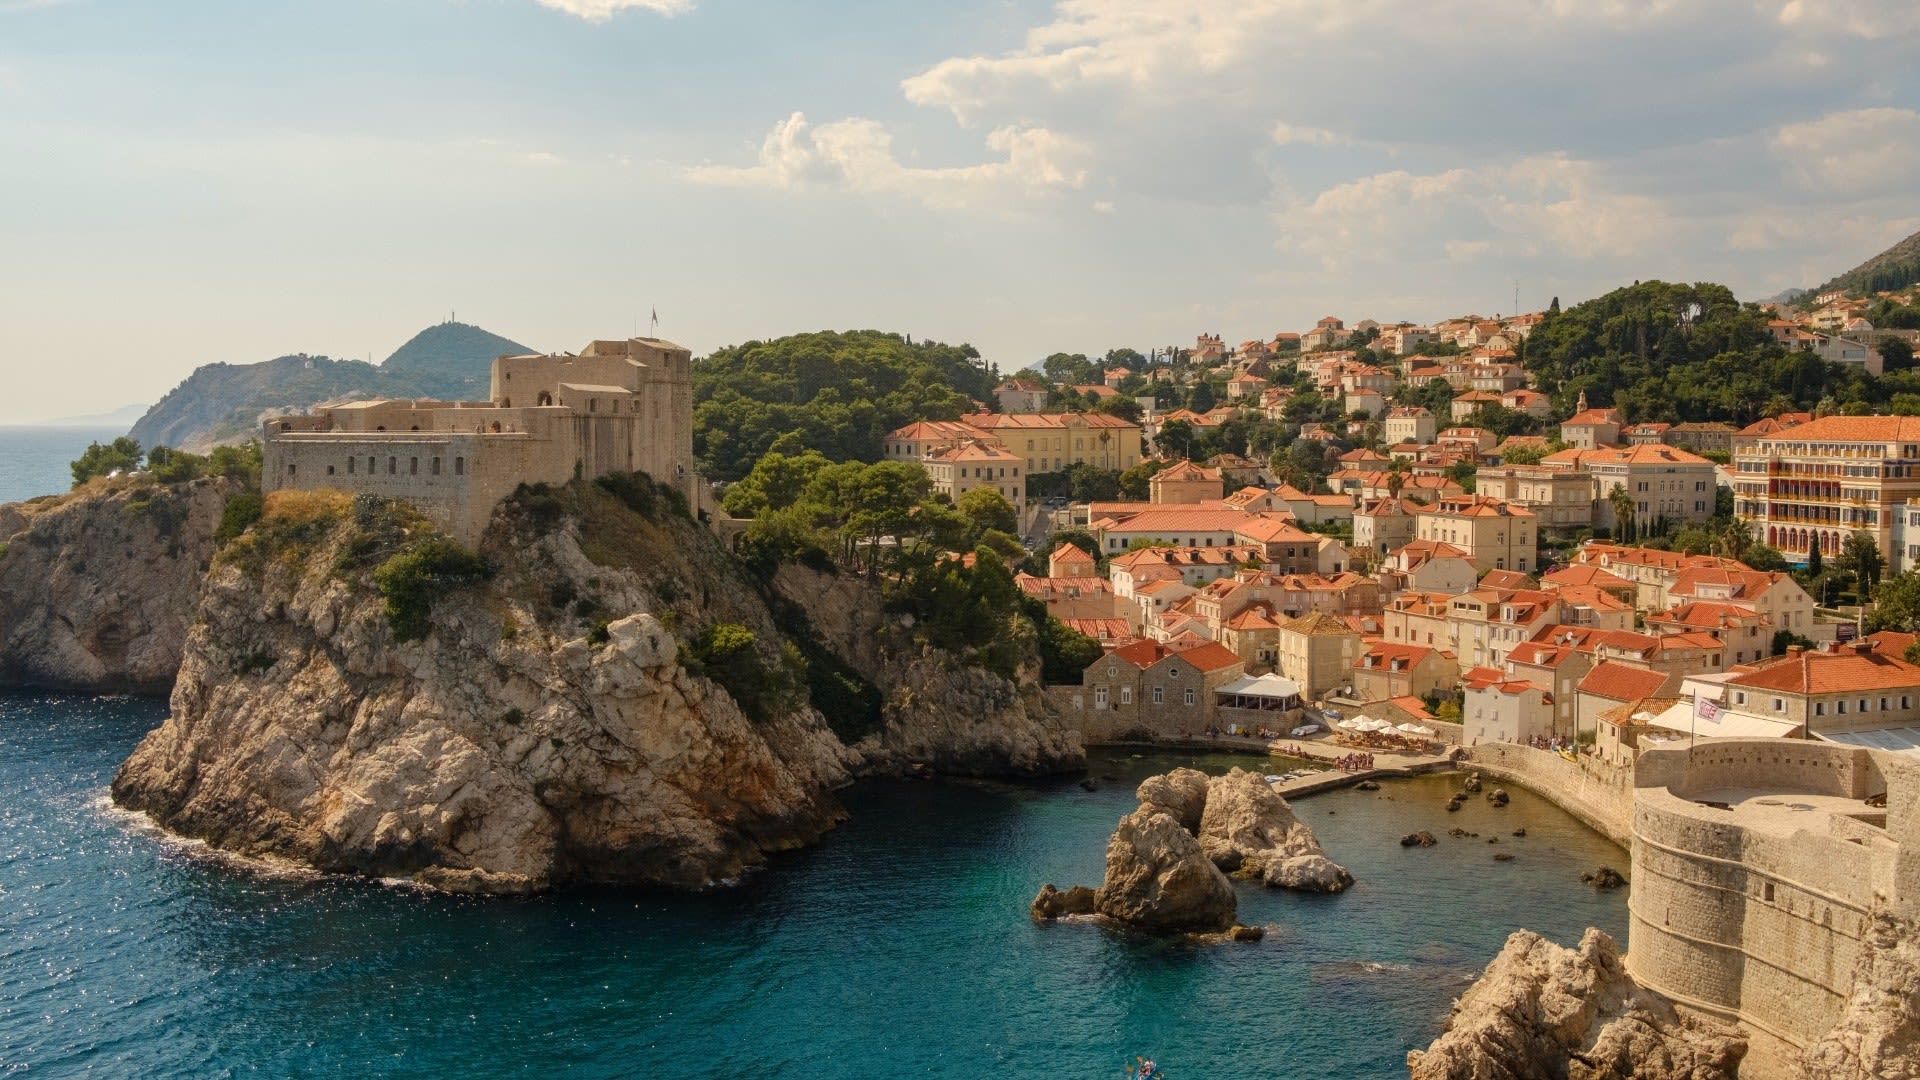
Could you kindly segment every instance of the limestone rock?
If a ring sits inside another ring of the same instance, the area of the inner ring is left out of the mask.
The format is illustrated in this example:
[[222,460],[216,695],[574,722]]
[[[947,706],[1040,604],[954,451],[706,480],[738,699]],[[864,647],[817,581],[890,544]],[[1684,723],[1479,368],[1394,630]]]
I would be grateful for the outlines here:
[[1421,830],[1417,832],[1404,835],[1400,841],[1402,847],[1432,847],[1437,844],[1437,840],[1430,831]]
[[1477,793],[1481,791],[1482,785],[1482,780],[1479,773],[1471,773],[1464,780],[1462,786],[1463,791],[1470,793]]
[[1030,907],[1032,916],[1039,920],[1051,920],[1070,915],[1090,915],[1095,913],[1095,890],[1085,886],[1076,886],[1061,891],[1049,882],[1043,886]]
[[1495,807],[1504,807],[1509,804],[1510,798],[1507,792],[1501,788],[1495,788],[1488,792],[1486,796],[1488,802]]
[[236,481],[208,479],[164,486],[135,478],[102,481],[71,495],[0,508],[0,685],[24,685],[90,692],[165,693],[172,685],[192,623],[204,571],[214,552],[214,535],[227,499],[243,490]]
[[1854,970],[1853,988],[1837,1026],[1806,1049],[1799,1074],[1807,1080],[1872,1080],[1920,1077],[1920,932],[1913,923],[1878,909],[1870,913],[1870,924]]
[[1152,806],[1166,812],[1190,832],[1198,834],[1208,798],[1210,780],[1206,773],[1185,767],[1149,777],[1136,788],[1136,797],[1141,805]]
[[1352,884],[1352,875],[1326,857],[1310,828],[1299,821],[1287,804],[1259,774],[1236,768],[1209,781],[1198,835],[1201,848],[1221,870],[1259,877],[1269,885],[1319,892],[1338,892]]
[[1572,1080],[1734,1080],[1748,1044],[1736,1031],[1678,1015],[1669,1001],[1635,983],[1625,970],[1615,942],[1603,932],[1589,928],[1576,949],[1562,948],[1529,931],[1516,931],[1479,980],[1456,1002],[1443,1034],[1424,1051],[1412,1051],[1407,1058],[1411,1080],[1532,1080],[1551,1077]]
[[1222,931],[1233,924],[1237,903],[1230,882],[1202,851],[1199,842],[1170,815],[1151,806],[1141,806],[1120,821],[1108,844],[1104,882],[1096,894],[1096,908],[1103,916],[1155,932]]
[[1249,926],[1236,924],[1228,930],[1227,935],[1232,942],[1247,943],[1257,942],[1263,939],[1265,935],[1265,927]]
[[900,618],[888,616],[877,601],[873,584],[853,577],[829,575],[799,564],[786,564],[774,576],[777,596],[803,613],[812,631],[829,650],[886,692],[882,728],[855,743],[862,774],[903,774],[915,763],[928,763],[936,772],[961,775],[1038,777],[1085,769],[1085,750],[1070,722],[1055,713],[1042,693],[1037,667],[1024,668],[1012,682],[982,669],[959,664],[939,651],[924,653],[913,645],[909,624]]

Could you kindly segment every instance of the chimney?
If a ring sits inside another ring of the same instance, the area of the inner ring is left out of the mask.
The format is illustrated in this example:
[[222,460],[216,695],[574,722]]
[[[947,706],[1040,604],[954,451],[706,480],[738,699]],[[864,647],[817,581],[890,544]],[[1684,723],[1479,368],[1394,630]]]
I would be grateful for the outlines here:
[[1797,658],[1805,651],[1804,646],[1794,644],[1787,647],[1787,656]]
[[1862,638],[1849,643],[1853,652],[1858,655],[1870,655],[1874,650],[1874,646],[1872,642],[1866,639]]

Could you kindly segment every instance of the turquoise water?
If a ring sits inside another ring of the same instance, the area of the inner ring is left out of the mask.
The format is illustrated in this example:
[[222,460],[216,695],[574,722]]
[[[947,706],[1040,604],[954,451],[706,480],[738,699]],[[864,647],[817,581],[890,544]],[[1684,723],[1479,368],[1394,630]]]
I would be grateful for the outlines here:
[[[453,899],[357,882],[262,876],[190,854],[101,805],[111,770],[165,709],[158,701],[0,696],[0,1068],[41,1076],[647,1076],[674,1077],[1116,1077],[1135,1052],[1156,1055],[1172,1077],[1404,1077],[1403,1053],[1435,1035],[1450,1002],[1520,924],[1569,942],[1589,923],[1623,934],[1626,898],[1581,887],[1577,874],[1602,861],[1624,866],[1621,851],[1525,791],[1503,812],[1478,801],[1446,814],[1442,778],[1306,798],[1298,808],[1359,882],[1348,894],[1318,898],[1240,886],[1241,920],[1276,925],[1262,944],[1209,946],[1143,939],[1082,924],[1032,925],[1024,908],[1043,881],[1097,883],[1106,834],[1130,806],[1133,781],[1192,757],[1098,756],[1093,772],[1116,777],[1099,791],[977,783],[872,783],[846,793],[853,821],[813,849],[785,857],[736,888],[695,895],[583,893],[524,899]],[[1436,849],[1400,849],[1401,833],[1454,826],[1504,834],[1500,847],[1443,837]],[[1218,772],[1237,759],[1208,758],[1199,764]]]
[[94,441],[105,442],[125,433],[123,429],[8,427],[0,426],[0,505],[37,496],[65,492],[72,487],[70,464]]

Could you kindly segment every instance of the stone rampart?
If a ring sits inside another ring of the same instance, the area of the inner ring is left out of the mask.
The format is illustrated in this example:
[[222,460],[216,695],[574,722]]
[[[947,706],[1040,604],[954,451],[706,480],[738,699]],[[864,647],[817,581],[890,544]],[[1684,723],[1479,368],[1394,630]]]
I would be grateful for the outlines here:
[[1749,1027],[1774,1059],[1788,1061],[1835,1024],[1845,1006],[1876,896],[1892,901],[1901,895],[1902,845],[1883,827],[1887,817],[1854,800],[1885,791],[1881,762],[1869,751],[1823,743],[1780,740],[1717,740],[1694,747],[1644,751],[1639,760],[1633,811],[1629,966],[1636,979],[1682,1004],[1721,1015]]
[[1483,743],[1468,749],[1472,768],[1484,774],[1517,783],[1549,800],[1622,846],[1627,846],[1632,830],[1633,790],[1630,770],[1616,768],[1585,758],[1576,764],[1553,752],[1510,743]]

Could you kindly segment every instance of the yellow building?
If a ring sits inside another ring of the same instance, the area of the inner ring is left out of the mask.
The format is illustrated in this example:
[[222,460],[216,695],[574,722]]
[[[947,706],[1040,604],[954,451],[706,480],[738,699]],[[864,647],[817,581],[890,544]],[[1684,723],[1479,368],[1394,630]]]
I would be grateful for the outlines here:
[[1150,499],[1153,504],[1193,504],[1222,499],[1223,483],[1220,471],[1197,465],[1190,461],[1180,461],[1150,477]]
[[1083,463],[1096,468],[1123,471],[1141,462],[1142,434],[1138,425],[1103,413],[977,413],[964,417],[962,421],[995,439],[1009,451],[1024,458],[1028,474],[1060,472],[1073,465]]
[[935,492],[946,495],[956,503],[967,493],[977,488],[989,488],[997,491],[1017,508],[1023,504],[1025,496],[1024,460],[989,441],[970,441],[933,450],[923,457],[921,463],[931,477]]
[[1416,538],[1448,544],[1467,552],[1479,570],[1512,569],[1528,573],[1536,569],[1537,521],[1534,513],[1522,507],[1483,496],[1460,496],[1440,499],[1431,506],[1419,507],[1415,512]]

